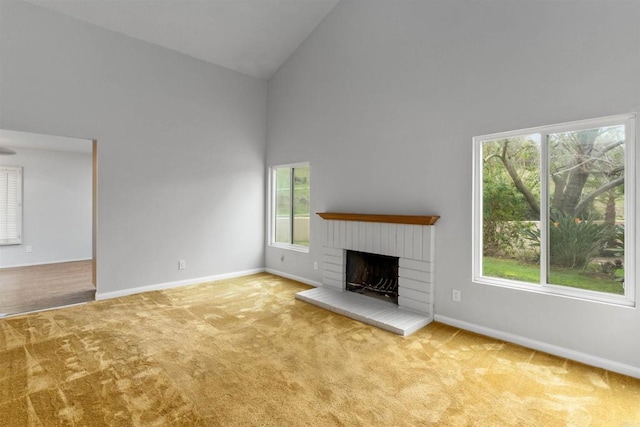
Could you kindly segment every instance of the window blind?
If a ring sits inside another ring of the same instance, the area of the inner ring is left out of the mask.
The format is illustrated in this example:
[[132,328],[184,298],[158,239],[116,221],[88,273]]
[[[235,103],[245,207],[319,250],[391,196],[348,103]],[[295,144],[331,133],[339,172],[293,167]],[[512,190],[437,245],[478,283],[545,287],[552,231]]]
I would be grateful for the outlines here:
[[22,197],[22,167],[0,166],[0,245],[21,244]]

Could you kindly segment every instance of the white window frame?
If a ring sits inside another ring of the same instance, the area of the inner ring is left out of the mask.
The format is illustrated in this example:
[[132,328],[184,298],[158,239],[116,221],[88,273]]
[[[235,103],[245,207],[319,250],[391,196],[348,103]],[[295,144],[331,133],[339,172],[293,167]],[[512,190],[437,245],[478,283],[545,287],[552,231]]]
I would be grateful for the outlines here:
[[[308,167],[311,169],[309,161],[296,163],[272,166],[269,169],[269,173],[268,186],[269,190],[268,205],[268,219],[269,223],[268,230],[268,241],[270,246],[285,249],[308,253],[310,245],[306,246],[292,243],[283,243],[275,241],[276,229],[275,231],[276,223],[276,169],[290,168],[292,173],[294,168]],[[293,238],[293,221],[294,219],[292,211],[291,216],[291,241]],[[291,196],[293,199],[293,188],[291,190]],[[292,199],[291,208],[293,211],[293,201]],[[291,182],[293,186],[293,176]]]
[[[22,175],[23,168],[19,166],[0,166],[0,173],[16,173],[16,185],[14,190],[16,193],[16,205],[14,208],[16,211],[16,217],[14,226],[16,230],[16,237],[12,238],[0,239],[0,246],[11,245],[17,245],[22,243],[22,198],[23,194]],[[0,188],[0,204],[8,203],[8,198],[9,188]]]
[[[479,136],[473,138],[473,222],[472,227],[473,261],[473,281],[477,283],[497,286],[604,303],[635,307],[637,265],[640,263],[635,252],[640,245],[640,237],[636,232],[639,220],[636,216],[636,212],[640,212],[640,198],[637,191],[639,186],[637,172],[640,168],[640,158],[637,154],[636,113],[625,114],[538,127]],[[547,250],[541,250],[540,269],[540,284],[535,284],[501,278],[484,276],[482,271],[483,249],[483,230],[482,146],[483,142],[525,135],[541,134],[540,172],[541,176],[540,216],[541,241],[545,243],[548,226],[548,162],[542,159],[548,159],[547,135],[556,133],[577,131],[615,125],[624,125],[626,134],[625,147],[625,242],[625,284],[624,295],[617,295],[601,292],[546,283],[547,271]]]

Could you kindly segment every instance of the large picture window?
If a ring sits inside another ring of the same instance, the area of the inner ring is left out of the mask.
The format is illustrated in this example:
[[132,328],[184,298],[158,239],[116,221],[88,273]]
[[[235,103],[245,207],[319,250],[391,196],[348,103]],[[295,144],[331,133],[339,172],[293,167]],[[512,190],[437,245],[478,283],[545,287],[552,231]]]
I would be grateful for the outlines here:
[[271,185],[272,189],[271,206],[271,244],[301,250],[308,250],[310,231],[310,167],[307,163],[275,167],[271,169]]
[[635,251],[635,138],[635,115],[624,115],[474,137],[474,281],[630,305],[634,303]]

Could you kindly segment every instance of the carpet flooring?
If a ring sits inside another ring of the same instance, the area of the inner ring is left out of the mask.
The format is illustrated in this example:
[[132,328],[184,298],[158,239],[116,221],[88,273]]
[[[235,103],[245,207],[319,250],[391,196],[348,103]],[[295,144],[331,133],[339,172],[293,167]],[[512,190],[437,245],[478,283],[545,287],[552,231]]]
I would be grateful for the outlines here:
[[432,323],[406,338],[369,326],[295,299],[293,294],[309,287],[267,273],[171,290],[152,292],[0,320],[0,426],[420,426],[640,426],[640,381],[436,323]]

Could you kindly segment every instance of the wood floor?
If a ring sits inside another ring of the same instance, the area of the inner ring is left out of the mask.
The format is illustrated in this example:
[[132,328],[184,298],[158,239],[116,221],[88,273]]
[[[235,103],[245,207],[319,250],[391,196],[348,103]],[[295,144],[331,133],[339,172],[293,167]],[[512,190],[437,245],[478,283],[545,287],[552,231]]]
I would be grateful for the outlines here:
[[5,268],[0,270],[0,317],[8,315],[90,301],[95,300],[95,287],[92,283],[92,261],[88,260],[26,267]]

